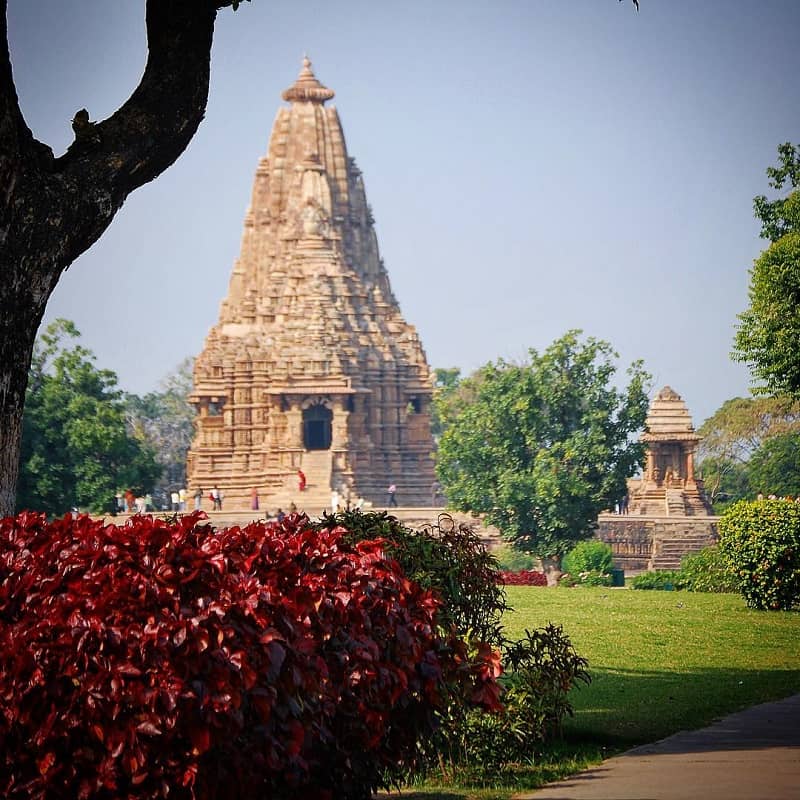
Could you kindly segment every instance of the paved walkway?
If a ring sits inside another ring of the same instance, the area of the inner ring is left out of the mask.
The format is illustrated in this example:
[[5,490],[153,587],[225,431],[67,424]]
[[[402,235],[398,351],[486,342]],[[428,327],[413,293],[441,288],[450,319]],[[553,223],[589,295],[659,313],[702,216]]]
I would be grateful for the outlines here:
[[726,717],[707,728],[691,732],[681,732],[653,744],[638,747],[564,780],[534,792],[515,795],[517,799],[544,800],[800,800],[800,694],[781,701],[766,703]]

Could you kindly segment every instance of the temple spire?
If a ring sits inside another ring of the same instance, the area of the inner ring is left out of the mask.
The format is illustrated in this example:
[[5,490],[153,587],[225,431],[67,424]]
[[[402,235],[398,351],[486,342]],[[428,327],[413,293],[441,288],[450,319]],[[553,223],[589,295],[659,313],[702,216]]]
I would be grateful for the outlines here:
[[[404,320],[382,261],[362,177],[349,155],[336,108],[322,105],[334,94],[317,80],[306,57],[296,82],[282,94],[289,102],[278,109],[267,153],[260,161],[254,178],[251,204],[245,219],[241,253],[234,266],[229,292],[195,365],[192,399],[199,413],[187,469],[190,489],[217,485],[226,495],[226,508],[250,509],[254,488],[268,509],[287,508],[294,501],[314,515],[331,506],[331,490],[378,505],[386,500],[386,486],[396,484],[404,505],[425,506],[431,502],[430,488],[435,479],[430,418],[432,388],[428,364],[417,331]],[[301,495],[298,485],[298,469],[308,478]]]
[[297,79],[293,85],[285,90],[282,94],[283,99],[290,102],[303,102],[322,103],[334,97],[334,91],[321,84],[313,72],[310,59],[304,55],[302,67]]

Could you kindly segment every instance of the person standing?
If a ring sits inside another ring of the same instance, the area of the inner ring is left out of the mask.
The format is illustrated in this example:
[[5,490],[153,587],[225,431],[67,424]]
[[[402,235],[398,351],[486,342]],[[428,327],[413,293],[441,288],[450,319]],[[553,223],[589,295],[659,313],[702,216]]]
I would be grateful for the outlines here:
[[391,483],[387,490],[387,507],[397,507],[398,505],[396,497],[396,485]]
[[186,487],[181,487],[178,492],[179,498],[179,510],[184,513],[187,509],[187,501],[188,493]]
[[211,490],[210,495],[212,502],[212,511],[221,510],[221,505],[220,492],[219,488],[215,485]]
[[298,481],[298,488],[300,492],[304,491],[306,487],[306,476],[302,470],[298,469],[297,473]]
[[251,502],[250,504],[251,510],[258,511],[259,509],[259,497],[258,490],[255,486],[251,490]]
[[199,512],[202,508],[203,491],[201,487],[198,487],[194,494],[194,510]]

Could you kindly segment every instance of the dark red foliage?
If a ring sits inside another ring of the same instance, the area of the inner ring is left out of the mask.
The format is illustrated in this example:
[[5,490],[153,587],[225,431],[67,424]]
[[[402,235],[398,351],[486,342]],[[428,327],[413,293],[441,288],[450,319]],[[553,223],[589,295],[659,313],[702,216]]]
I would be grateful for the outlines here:
[[83,517],[47,522],[43,515],[26,513],[0,521],[0,796],[8,798],[195,798],[369,797],[384,773],[414,763],[417,739],[430,735],[454,690],[486,708],[498,707],[497,656],[487,649],[471,660],[461,639],[443,640],[436,630],[437,598],[405,578],[397,564],[384,558],[379,541],[345,545],[342,529],[312,531],[304,517],[292,516],[281,522],[215,531],[196,513],[173,523],[139,517],[119,528]]
[[545,573],[532,570],[524,570],[517,572],[504,571],[499,574],[503,583],[507,585],[547,586],[547,578]]

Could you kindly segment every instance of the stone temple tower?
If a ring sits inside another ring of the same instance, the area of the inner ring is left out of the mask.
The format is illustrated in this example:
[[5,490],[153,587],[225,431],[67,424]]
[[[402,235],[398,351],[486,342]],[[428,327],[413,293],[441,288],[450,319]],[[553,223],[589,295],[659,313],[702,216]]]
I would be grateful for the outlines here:
[[[293,500],[301,509],[330,508],[332,489],[353,500],[358,496],[382,506],[388,485],[395,483],[400,506],[428,505],[434,475],[430,426],[431,373],[417,331],[403,319],[381,259],[361,173],[347,151],[337,110],[325,105],[335,94],[318,81],[307,58],[296,82],[282,94],[288,105],[277,112],[267,156],[260,159],[255,175],[251,205],[245,216],[240,258],[235,263],[217,324],[211,329],[195,365],[192,401],[197,410],[196,430],[187,465],[190,491],[218,486],[225,494],[225,508],[248,508],[252,490],[258,490],[262,509],[286,508]],[[298,492],[298,469],[307,477],[306,492]]]

